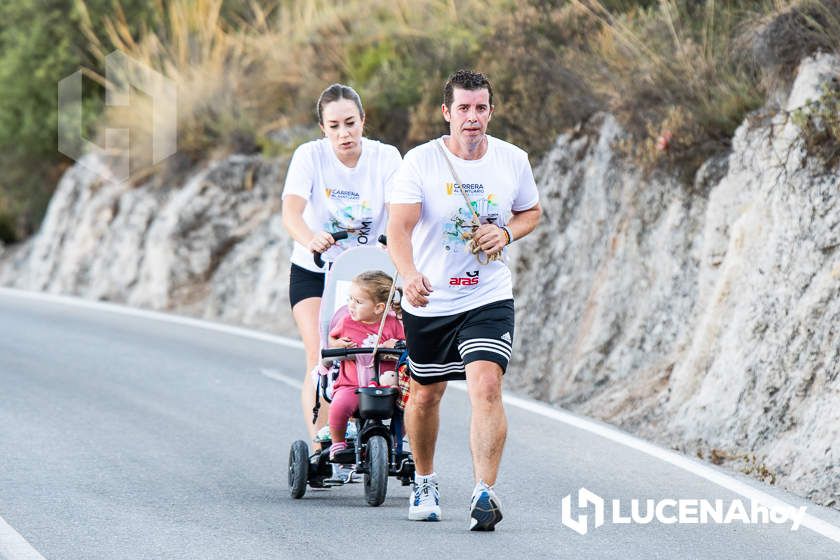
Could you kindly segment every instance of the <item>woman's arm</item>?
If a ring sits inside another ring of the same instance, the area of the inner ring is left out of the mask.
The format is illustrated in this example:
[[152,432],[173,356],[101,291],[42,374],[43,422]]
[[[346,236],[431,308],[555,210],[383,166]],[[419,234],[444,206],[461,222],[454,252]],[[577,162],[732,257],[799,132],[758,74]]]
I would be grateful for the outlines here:
[[283,198],[282,215],[282,219],[284,227],[295,241],[306,247],[311,251],[324,252],[336,242],[329,233],[324,231],[314,232],[308,227],[303,218],[303,213],[308,201],[301,196],[288,194]]

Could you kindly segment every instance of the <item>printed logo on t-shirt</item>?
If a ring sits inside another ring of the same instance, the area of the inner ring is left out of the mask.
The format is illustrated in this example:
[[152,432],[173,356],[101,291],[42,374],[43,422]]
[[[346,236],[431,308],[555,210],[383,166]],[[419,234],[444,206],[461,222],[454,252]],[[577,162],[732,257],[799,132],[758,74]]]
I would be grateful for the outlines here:
[[476,286],[479,282],[479,270],[465,272],[465,276],[461,277],[457,276],[450,278],[449,283],[450,286]]
[[370,333],[362,342],[361,346],[364,347],[374,347],[376,344],[377,336],[378,335],[374,333]]
[[346,231],[349,235],[348,243],[339,240],[338,245],[343,249],[349,248],[354,242],[359,245],[365,245],[370,242],[374,221],[373,209],[367,200],[355,200],[349,203],[343,200],[329,200],[330,220],[324,224],[324,230],[332,232]]
[[336,189],[326,188],[325,191],[326,197],[329,199],[344,200],[359,200],[360,196],[358,192],[342,189]]
[[[483,184],[461,184],[460,187],[469,195],[484,195],[484,188]],[[459,188],[457,183],[447,182],[445,188],[447,195],[460,194],[461,192],[461,188]]]
[[443,247],[447,252],[458,251],[465,252],[469,251],[468,244],[474,229],[473,211],[478,214],[480,224],[497,222],[500,214],[495,195],[491,193],[485,197],[471,202],[472,211],[468,211],[465,204],[460,204],[449,220],[443,223]]

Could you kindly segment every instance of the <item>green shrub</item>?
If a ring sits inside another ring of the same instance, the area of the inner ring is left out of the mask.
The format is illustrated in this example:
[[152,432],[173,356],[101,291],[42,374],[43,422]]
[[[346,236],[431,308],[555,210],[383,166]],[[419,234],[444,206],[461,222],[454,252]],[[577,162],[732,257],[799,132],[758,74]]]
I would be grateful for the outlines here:
[[[175,166],[233,151],[262,151],[268,155],[286,155],[295,143],[316,135],[314,103],[324,86],[340,80],[359,90],[367,111],[367,134],[406,149],[447,131],[440,113],[443,81],[456,68],[471,67],[487,73],[495,85],[496,109],[490,132],[522,146],[536,156],[552,145],[556,135],[601,110],[613,111],[630,135],[619,148],[647,168],[666,165],[688,177],[710,155],[727,148],[732,133],[748,113],[762,104],[777,75],[789,76],[803,53],[840,47],[840,0],[519,0],[256,0],[246,3],[223,0],[175,0],[149,3],[139,0],[79,0],[68,11],[65,0],[7,0],[0,8],[0,75],[5,87],[0,103],[0,163],[8,170],[0,180],[17,236],[36,227],[60,170],[69,163],[56,152],[55,83],[83,64],[89,77],[85,118],[91,134],[106,127],[131,127],[134,146],[151,139],[151,100],[135,95],[130,108],[105,108],[102,102],[104,57],[115,48],[165,74],[179,85],[179,154]],[[132,155],[133,168],[144,167],[143,177],[157,170],[142,159],[152,151],[141,145]],[[813,130],[814,143],[828,142],[823,133]]]
[[[0,81],[3,85],[3,93],[0,97],[0,159],[4,172],[0,178],[0,194],[8,200],[6,235],[16,239],[32,233],[39,225],[58,175],[70,162],[57,151],[57,81],[83,67],[95,64],[87,49],[88,40],[79,32],[80,13],[69,0],[4,0],[0,5]],[[89,86],[86,95],[85,120],[88,134],[92,134],[101,106],[101,90]],[[123,5],[135,23],[133,30],[139,29],[147,2],[132,0]],[[89,4],[98,12],[111,7],[111,0],[94,0]]]
[[620,14],[610,13],[597,2],[588,2],[590,14],[601,22],[601,29],[592,42],[594,56],[589,62],[588,80],[592,88],[607,100],[608,107],[620,120],[633,137],[624,147],[636,160],[649,167],[664,163],[681,170],[689,177],[710,155],[727,147],[732,134],[748,112],[761,106],[766,96],[753,60],[735,47],[739,32],[744,23],[755,17],[758,3],[751,1],[727,1],[662,0],[655,5],[630,9]]
[[792,122],[800,128],[806,152],[810,155],[817,158],[826,168],[832,168],[840,162],[840,84],[836,78],[833,82],[823,84],[821,94],[818,98],[810,100],[802,107],[795,109],[791,115]]

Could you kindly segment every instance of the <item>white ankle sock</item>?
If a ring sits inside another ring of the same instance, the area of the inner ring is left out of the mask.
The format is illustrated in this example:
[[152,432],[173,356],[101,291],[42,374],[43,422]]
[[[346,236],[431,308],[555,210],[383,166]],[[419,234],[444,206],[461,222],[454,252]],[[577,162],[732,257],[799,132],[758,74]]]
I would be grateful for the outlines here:
[[415,483],[419,484],[425,482],[437,482],[437,475],[435,472],[425,475],[421,475],[415,472],[415,476],[414,479]]
[[474,488],[473,495],[477,494],[477,493],[486,488],[486,489],[490,490],[494,490],[492,485],[490,485],[486,484],[483,480],[479,480],[476,484]]

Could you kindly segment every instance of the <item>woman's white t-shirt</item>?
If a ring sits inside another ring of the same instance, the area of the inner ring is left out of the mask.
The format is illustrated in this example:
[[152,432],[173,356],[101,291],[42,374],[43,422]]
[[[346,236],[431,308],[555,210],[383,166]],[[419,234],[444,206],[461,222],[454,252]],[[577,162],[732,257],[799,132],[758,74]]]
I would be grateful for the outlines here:
[[[401,156],[394,146],[363,138],[361,156],[355,167],[349,168],[340,162],[328,140],[324,138],[303,144],[297,148],[292,158],[286,178],[282,197],[296,195],[308,200],[302,216],[308,227],[314,231],[336,232],[349,229],[350,236],[325,253],[324,258],[329,260],[345,249],[359,245],[375,244],[380,234],[385,232],[387,216],[386,208],[392,179],[401,162]],[[314,263],[312,253],[299,243],[295,242],[290,262],[311,271],[322,272]]]
[[510,270],[502,259],[481,265],[467,247],[468,239],[464,234],[470,233],[472,216],[437,143],[443,147],[482,223],[506,224],[513,211],[524,211],[537,205],[539,197],[531,167],[526,152],[507,142],[488,136],[487,152],[479,160],[464,160],[454,155],[440,138],[414,148],[408,152],[394,180],[390,203],[422,203],[421,216],[412,233],[413,256],[416,268],[429,279],[433,289],[426,307],[415,308],[404,297],[401,304],[410,314],[422,316],[442,316],[456,314],[494,302],[512,298],[512,283]]

